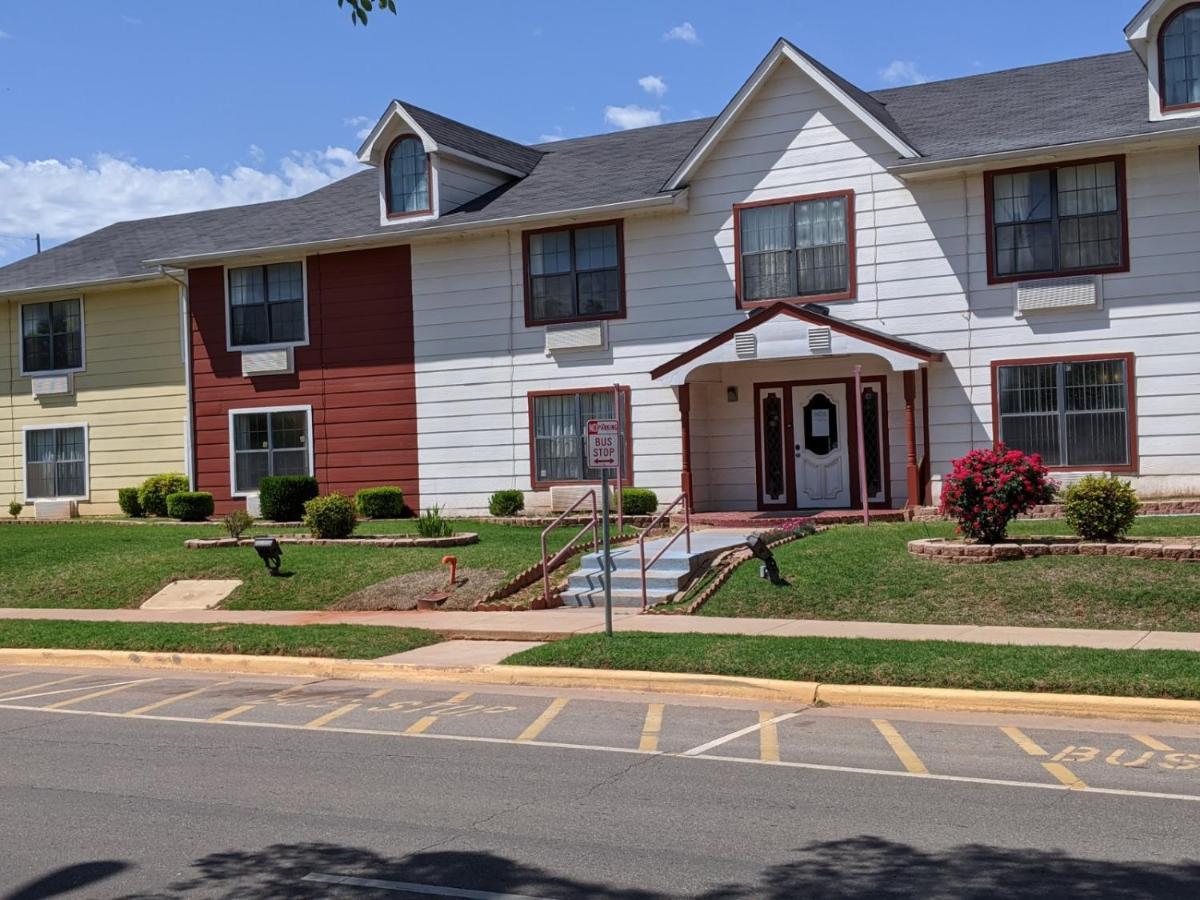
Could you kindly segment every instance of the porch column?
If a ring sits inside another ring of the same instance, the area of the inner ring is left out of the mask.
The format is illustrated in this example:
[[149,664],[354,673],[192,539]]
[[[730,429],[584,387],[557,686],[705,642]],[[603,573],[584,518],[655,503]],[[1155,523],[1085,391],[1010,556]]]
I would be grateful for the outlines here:
[[686,494],[688,510],[694,513],[694,497],[692,489],[690,432],[690,384],[685,382],[679,386],[677,395],[681,421],[681,446],[682,452],[681,475],[681,491]]
[[903,374],[903,383],[905,406],[906,451],[906,475],[907,497],[906,506],[911,507],[918,505],[920,493],[919,467],[917,461],[915,408],[916,388],[915,372],[907,369]]

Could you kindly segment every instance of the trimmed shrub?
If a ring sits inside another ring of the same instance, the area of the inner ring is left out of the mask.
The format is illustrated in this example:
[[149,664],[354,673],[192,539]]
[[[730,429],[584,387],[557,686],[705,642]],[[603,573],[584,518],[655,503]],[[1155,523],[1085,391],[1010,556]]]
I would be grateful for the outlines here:
[[1010,450],[1000,443],[993,449],[976,449],[954,462],[952,472],[946,477],[941,494],[941,512],[958,522],[958,530],[968,538],[992,544],[1004,541],[1008,523],[1036,505],[1051,502],[1056,489],[1038,455],[1029,456],[1018,450]]
[[12,500],[8,506],[8,510],[11,517],[15,519],[19,517],[23,509],[24,504],[17,500]]
[[357,524],[357,516],[354,502],[340,493],[333,492],[307,501],[304,505],[304,523],[314,537],[325,539],[340,539],[349,537],[354,531]]
[[118,503],[121,510],[129,517],[137,518],[143,516],[143,510],[139,498],[139,487],[126,487],[118,489]]
[[255,518],[242,508],[235,508],[222,519],[222,525],[232,538],[237,539],[255,523]]
[[637,488],[624,488],[622,492],[623,511],[625,515],[637,516],[654,514],[658,507],[658,497],[652,490]]
[[1131,484],[1115,476],[1089,475],[1067,489],[1062,498],[1064,519],[1077,535],[1088,540],[1112,541],[1123,537],[1134,523],[1137,514],[1139,503]]
[[167,497],[172,494],[189,491],[190,485],[188,478],[181,473],[165,473],[148,477],[138,489],[138,502],[144,515],[163,517],[168,516]]
[[401,488],[393,486],[381,486],[360,489],[355,496],[355,500],[359,513],[366,518],[375,519],[387,519],[402,518],[404,509],[403,492]]
[[214,499],[212,493],[202,492],[176,492],[167,496],[166,501],[168,515],[172,518],[189,522],[205,520],[214,513]]
[[489,499],[488,507],[491,515],[497,517],[509,517],[517,515],[524,509],[524,496],[522,491],[513,489],[506,489],[495,492]]
[[416,526],[418,533],[421,537],[432,538],[448,537],[454,534],[453,524],[442,516],[442,507],[435,505],[426,508],[425,512],[416,520]]
[[306,503],[319,496],[319,486],[316,477],[295,475],[293,476],[269,476],[262,479],[259,487],[260,510],[265,519],[280,522],[300,521],[305,515]]

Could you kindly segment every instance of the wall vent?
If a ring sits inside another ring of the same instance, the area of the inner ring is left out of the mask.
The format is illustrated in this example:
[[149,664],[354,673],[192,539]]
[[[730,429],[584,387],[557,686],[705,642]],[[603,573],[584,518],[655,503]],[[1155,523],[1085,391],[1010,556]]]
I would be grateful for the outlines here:
[[1101,281],[1097,276],[1072,276],[1068,277],[1019,282],[1016,286],[1016,305],[1018,314],[1049,310],[1072,309],[1097,309],[1102,307]]
[[735,350],[736,356],[740,359],[752,359],[757,358],[757,336],[752,333],[740,333],[735,336]]
[[243,352],[241,356],[242,373],[244,377],[252,377],[279,374],[291,374],[294,370],[294,357],[292,347],[288,348]]
[[832,340],[832,335],[830,327],[816,327],[808,329],[808,338],[809,348],[812,353],[827,353],[831,352]]
[[73,393],[73,374],[68,373],[64,374],[49,374],[32,377],[32,394],[34,398],[49,396],[69,395]]
[[545,326],[545,350],[547,354],[559,351],[564,351],[603,348],[606,344],[606,321]]

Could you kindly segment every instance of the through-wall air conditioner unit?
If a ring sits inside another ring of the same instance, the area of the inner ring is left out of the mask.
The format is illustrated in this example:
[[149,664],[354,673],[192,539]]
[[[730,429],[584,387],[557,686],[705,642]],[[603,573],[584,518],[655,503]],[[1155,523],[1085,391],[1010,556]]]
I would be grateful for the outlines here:
[[1068,309],[1099,309],[1103,308],[1102,281],[1098,276],[1087,275],[1018,282],[1016,286],[1016,309],[1018,315]]
[[242,373],[244,377],[251,377],[280,374],[291,374],[294,370],[294,361],[293,348],[288,348],[241,352]]
[[601,349],[607,344],[606,321],[583,323],[572,323],[560,325],[548,325],[545,329],[545,351],[548,355],[558,351]]
[[73,394],[73,376],[70,372],[62,374],[53,374],[39,375],[32,378],[32,394],[34,398],[68,395]]
[[74,518],[76,514],[76,506],[74,500],[37,500],[33,503],[35,520],[58,520]]
[[[600,490],[598,486],[594,487],[585,485],[565,485],[561,486],[551,486],[550,491],[551,511],[557,513],[563,512],[590,491],[596,490],[596,497],[597,511],[600,510],[602,499]],[[575,512],[581,516],[590,515],[591,509],[591,503],[579,505]],[[610,503],[615,500],[610,488]]]
[[1104,472],[1099,473],[1090,471],[1088,472],[1056,472],[1052,473],[1052,478],[1061,488],[1065,489],[1077,484],[1090,475],[1100,474],[1108,477],[1112,473]]

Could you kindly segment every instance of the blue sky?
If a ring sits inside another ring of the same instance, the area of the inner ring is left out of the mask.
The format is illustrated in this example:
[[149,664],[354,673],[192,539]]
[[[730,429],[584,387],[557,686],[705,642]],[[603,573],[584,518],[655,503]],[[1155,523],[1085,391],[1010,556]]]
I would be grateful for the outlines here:
[[516,140],[534,142],[717,113],[780,34],[787,37],[865,89],[945,78],[1125,49],[1121,29],[1141,4],[1135,0],[1011,0],[1001,5],[979,0],[895,0],[684,2],[469,2],[453,5],[397,0],[399,15],[377,15],[368,27],[354,27],[334,0],[69,0],[61,2],[0,4],[0,265],[32,252],[31,234],[41,230],[46,247],[115,220],[295,195],[353,171],[359,133],[396,96]]

